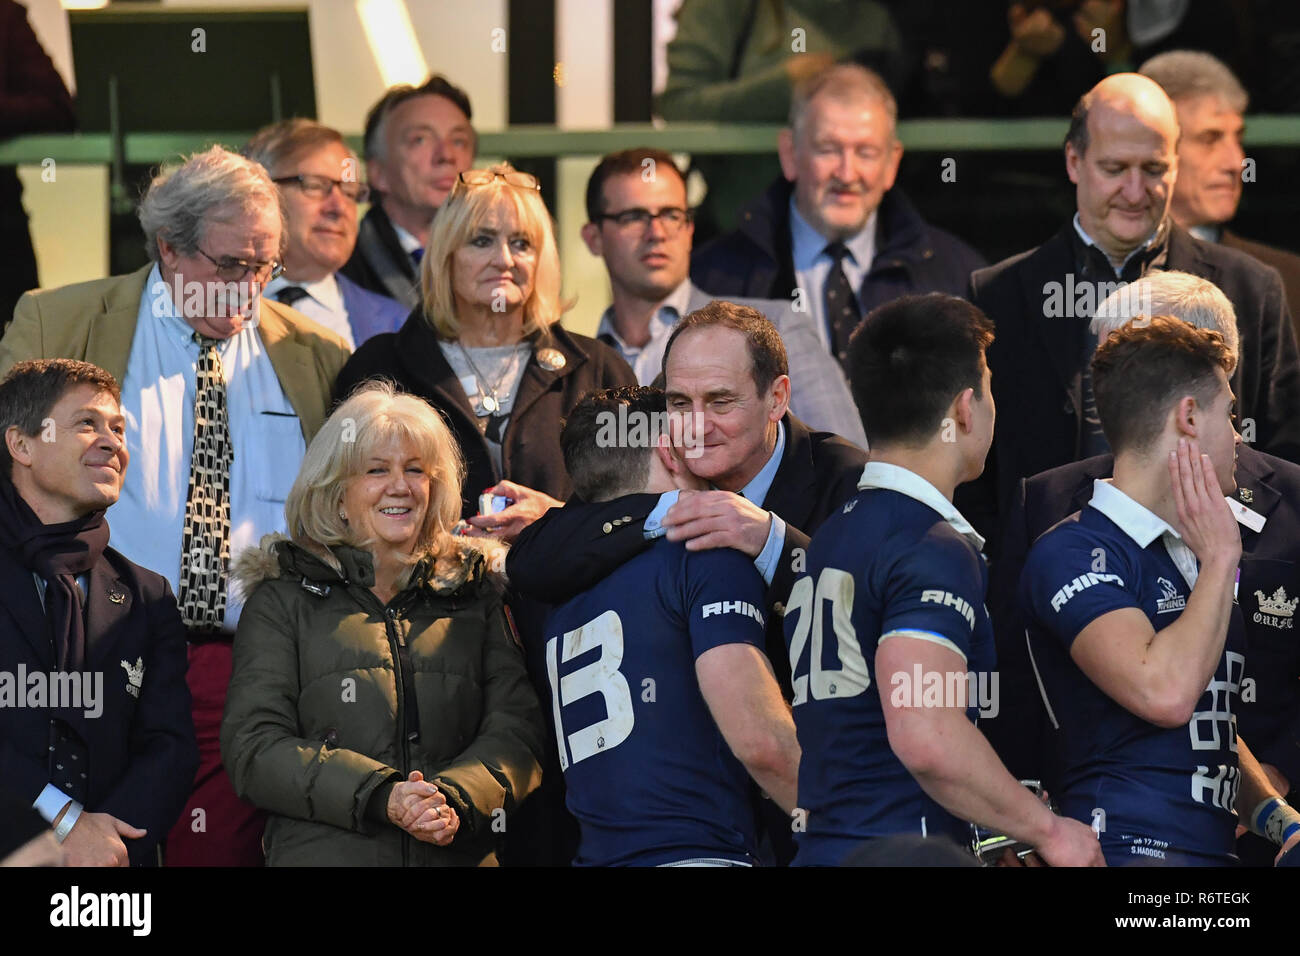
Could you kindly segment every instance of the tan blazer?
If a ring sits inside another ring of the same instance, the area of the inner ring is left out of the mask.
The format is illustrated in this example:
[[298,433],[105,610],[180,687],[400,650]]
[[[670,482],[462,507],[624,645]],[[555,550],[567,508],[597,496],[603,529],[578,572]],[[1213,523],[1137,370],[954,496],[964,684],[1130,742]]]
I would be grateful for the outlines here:
[[[72,358],[97,364],[121,382],[125,374],[146,281],[153,264],[133,273],[23,294],[15,310],[13,320],[0,342],[0,378],[21,360],[41,358]],[[300,419],[305,441],[310,441],[326,419],[333,383],[350,353],[343,339],[291,308],[266,298],[260,302],[259,334],[283,390]]]

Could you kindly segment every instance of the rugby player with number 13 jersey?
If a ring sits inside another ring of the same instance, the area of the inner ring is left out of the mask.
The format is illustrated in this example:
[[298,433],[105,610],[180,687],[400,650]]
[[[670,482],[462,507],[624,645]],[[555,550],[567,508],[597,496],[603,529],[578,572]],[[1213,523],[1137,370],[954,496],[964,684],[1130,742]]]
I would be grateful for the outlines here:
[[[599,583],[558,606],[548,619],[544,652],[551,697],[551,715],[567,791],[567,805],[580,824],[577,865],[751,865],[757,857],[756,805],[751,778],[788,814],[793,809],[799,750],[789,710],[765,653],[764,583],[749,556],[728,548],[688,551],[684,543],[659,538],[646,550],[611,570]],[[561,438],[567,468],[583,501],[603,501],[633,492],[667,492],[690,475],[666,447],[602,447],[602,420],[664,417],[664,393],[651,388],[624,388],[589,394],[569,413]],[[653,440],[656,427],[641,430]]]

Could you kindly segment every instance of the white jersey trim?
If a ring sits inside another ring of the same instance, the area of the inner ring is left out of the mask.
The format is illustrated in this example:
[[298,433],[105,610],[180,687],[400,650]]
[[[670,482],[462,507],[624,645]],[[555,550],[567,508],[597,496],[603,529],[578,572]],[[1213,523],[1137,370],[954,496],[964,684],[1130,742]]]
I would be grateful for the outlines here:
[[657,867],[752,867],[753,864],[724,858],[691,858],[683,860],[660,864]]
[[918,639],[946,647],[959,655],[963,662],[967,662],[967,656],[953,641],[942,635],[932,632],[914,629],[896,629],[881,635],[878,641],[878,645],[890,637],[904,637]]
[[1026,645],[1030,660],[1043,702],[1054,729],[1059,730],[1060,726],[1052,708],[1034,657],[1028,629],[1025,629],[1025,636]]

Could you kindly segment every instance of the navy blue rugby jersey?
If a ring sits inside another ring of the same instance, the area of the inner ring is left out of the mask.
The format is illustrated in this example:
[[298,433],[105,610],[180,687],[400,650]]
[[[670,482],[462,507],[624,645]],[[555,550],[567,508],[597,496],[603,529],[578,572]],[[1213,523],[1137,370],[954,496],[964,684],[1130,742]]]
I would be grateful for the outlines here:
[[1063,774],[1054,797],[1064,815],[1095,826],[1108,865],[1166,863],[1221,865],[1234,863],[1235,800],[1240,779],[1236,740],[1237,710],[1245,662],[1244,628],[1238,609],[1234,607],[1222,657],[1188,725],[1167,730],[1134,715],[1099,689],[1071,659],[1069,649],[1076,636],[1097,617],[1121,608],[1140,608],[1158,632],[1179,618],[1192,591],[1150,522],[1137,540],[1092,503],[1041,536],[1030,551],[1020,586],[1020,603],[1026,615],[1029,645],[1051,721],[1056,725]]
[[749,557],[728,548],[689,553],[683,544],[660,538],[649,549],[616,569],[596,586],[555,609],[547,621],[545,659],[569,809],[580,823],[580,844],[574,865],[654,865],[692,858],[714,858],[750,863],[755,849],[754,808],[747,771],[731,752],[699,691],[695,660],[712,648],[737,642],[764,649],[764,584]]
[[[948,836],[968,845],[971,830],[926,794],[890,748],[880,697],[950,706],[953,700],[970,700],[967,714],[976,719],[980,680],[988,692],[995,661],[993,634],[984,604],[988,570],[978,548],[954,524],[978,536],[930,484],[900,468],[872,462],[864,473],[864,484],[874,480],[882,486],[864,489],[827,519],[810,542],[807,571],[794,584],[783,623],[793,672],[793,713],[802,750],[798,788],[799,807],[806,812],[802,833],[796,825],[797,865],[837,865],[865,838],[905,833]],[[884,635],[905,635],[946,645],[965,659],[965,670],[950,674],[877,674],[874,653]],[[923,489],[928,503],[894,488]],[[976,693],[966,692],[973,675]]]

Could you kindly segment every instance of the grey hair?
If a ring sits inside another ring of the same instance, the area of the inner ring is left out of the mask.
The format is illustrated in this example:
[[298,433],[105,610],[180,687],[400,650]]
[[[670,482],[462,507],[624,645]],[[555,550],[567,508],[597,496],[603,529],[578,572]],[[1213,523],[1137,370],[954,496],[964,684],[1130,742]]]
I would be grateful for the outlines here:
[[1218,96],[1235,112],[1245,114],[1249,100],[1247,91],[1228,67],[1215,57],[1205,52],[1189,50],[1175,50],[1160,54],[1146,61],[1138,72],[1154,81],[1162,87],[1171,100],[1176,101],[1210,95]]
[[349,149],[341,133],[332,128],[306,118],[293,118],[268,125],[257,131],[243,149],[241,154],[262,165],[273,177],[277,170],[290,163],[331,145],[342,145],[354,160],[356,155]]
[[1234,307],[1231,302],[1217,286],[1202,277],[1179,271],[1163,271],[1150,274],[1113,292],[1097,306],[1090,327],[1103,343],[1110,334],[1135,318],[1161,315],[1172,316],[1198,328],[1218,331],[1235,358],[1238,354],[1239,338]]
[[182,255],[192,255],[197,251],[210,221],[223,221],[249,211],[272,207],[279,212],[281,238],[279,251],[282,257],[288,240],[285,209],[278,189],[262,165],[215,144],[207,151],[189,156],[178,166],[165,169],[154,177],[138,208],[138,214],[145,236],[146,250],[151,260],[159,261],[158,238],[164,239]]
[[888,86],[880,75],[874,71],[855,63],[838,63],[797,84],[793,90],[788,117],[788,124],[796,136],[801,132],[805,117],[811,102],[815,97],[823,95],[842,101],[858,95],[864,95],[878,99],[884,106],[889,119],[890,138],[896,141],[897,103]]
[[348,486],[363,476],[370,454],[388,439],[400,439],[415,449],[431,482],[426,511],[413,551],[403,560],[406,566],[398,578],[399,587],[407,587],[415,564],[424,556],[437,556],[457,552],[453,531],[462,510],[461,492],[464,472],[461,450],[441,414],[422,398],[400,391],[388,380],[378,379],[362,383],[335,409],[308,446],[285,504],[286,525],[294,541],[311,550],[338,571],[341,566],[328,549],[339,544],[369,550],[376,544],[372,538],[363,539],[342,514],[341,505]]

